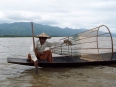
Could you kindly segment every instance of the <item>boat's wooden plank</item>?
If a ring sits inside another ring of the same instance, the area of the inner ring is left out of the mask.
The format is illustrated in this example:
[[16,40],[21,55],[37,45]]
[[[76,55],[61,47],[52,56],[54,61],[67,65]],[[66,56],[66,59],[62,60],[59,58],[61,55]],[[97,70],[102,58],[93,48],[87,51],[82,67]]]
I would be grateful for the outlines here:
[[102,61],[103,60],[104,61],[109,60],[116,59],[116,52],[114,52],[112,56],[112,53],[107,53],[93,54],[87,54],[80,56],[81,59],[91,61]]
[[84,60],[93,61],[102,61],[103,60],[99,54],[93,54],[89,55],[90,54],[86,55],[82,55],[80,58]]
[[[102,61],[104,60],[100,61],[91,61],[93,62],[89,61],[85,61],[71,62],[52,62],[54,63],[40,62],[39,61],[38,66],[43,67],[76,67],[80,66],[93,65],[103,65],[116,64],[116,60]],[[34,64],[26,60],[28,59],[25,58],[7,58],[8,63],[19,64],[23,65],[34,66]]]
[[8,63],[12,63],[17,64],[26,65],[33,66],[34,64],[28,61],[27,62],[27,58],[12,58],[8,57],[7,60]]
[[[53,57],[53,63],[73,63],[82,61],[85,62],[87,60],[83,60],[77,57],[73,57],[65,56],[56,56],[58,57]],[[28,61],[27,60],[27,58],[14,58],[8,57],[7,60],[9,62],[24,63],[28,63],[28,62],[31,63]],[[47,63],[47,61],[45,60],[38,60],[40,64],[41,63]]]

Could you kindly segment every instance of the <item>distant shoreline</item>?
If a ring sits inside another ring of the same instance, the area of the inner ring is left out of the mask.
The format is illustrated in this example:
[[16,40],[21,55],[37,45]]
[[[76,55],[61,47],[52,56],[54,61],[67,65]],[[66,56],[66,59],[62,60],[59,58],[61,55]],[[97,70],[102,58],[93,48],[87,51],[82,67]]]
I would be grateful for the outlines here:
[[[31,36],[0,36],[0,38],[5,38],[6,37],[10,38],[21,37],[33,37]],[[50,36],[53,37],[67,37],[65,36]],[[34,37],[35,37],[35,36],[34,35]]]
[[[0,37],[33,37],[31,36],[21,36],[9,35],[0,35]],[[66,36],[50,36],[53,37],[68,37]],[[111,37],[116,37],[116,36],[111,35],[113,36]],[[34,37],[36,37],[35,35]],[[103,37],[102,35],[101,37]],[[105,35],[104,37],[106,37]]]

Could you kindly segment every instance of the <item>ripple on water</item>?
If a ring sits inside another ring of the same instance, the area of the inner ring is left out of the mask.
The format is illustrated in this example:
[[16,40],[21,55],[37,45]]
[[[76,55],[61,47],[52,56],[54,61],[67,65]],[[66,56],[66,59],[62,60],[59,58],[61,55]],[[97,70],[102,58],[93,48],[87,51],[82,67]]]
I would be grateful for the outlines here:
[[[21,65],[11,64],[7,63],[6,58],[6,56],[17,57],[27,57],[27,55],[29,51],[32,38],[7,38],[0,40],[0,44],[2,44],[0,47],[1,50],[2,48],[2,51],[0,50],[0,71],[0,87],[115,87],[116,85],[116,66],[89,66],[74,68],[40,68],[38,69],[39,73],[37,76],[35,73],[35,68],[33,67],[25,66]],[[3,43],[4,41],[5,43],[5,44]],[[23,49],[22,47],[23,45]]]

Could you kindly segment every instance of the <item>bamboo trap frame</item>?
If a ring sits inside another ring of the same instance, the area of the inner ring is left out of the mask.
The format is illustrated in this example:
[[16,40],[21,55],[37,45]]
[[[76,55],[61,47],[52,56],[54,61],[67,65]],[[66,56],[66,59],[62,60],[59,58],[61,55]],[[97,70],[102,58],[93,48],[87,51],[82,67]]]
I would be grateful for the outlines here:
[[[70,37],[66,37],[61,40],[68,40],[72,42],[72,45],[68,45],[64,44],[58,46],[58,45],[54,48],[53,52],[58,54],[72,56],[72,57],[74,56],[78,56],[82,59],[90,61],[108,60],[112,60],[113,56],[113,41],[111,33],[109,29],[106,25],[101,25],[95,28],[90,29],[86,31],[76,34]],[[108,53],[108,55],[104,55],[107,53]]]

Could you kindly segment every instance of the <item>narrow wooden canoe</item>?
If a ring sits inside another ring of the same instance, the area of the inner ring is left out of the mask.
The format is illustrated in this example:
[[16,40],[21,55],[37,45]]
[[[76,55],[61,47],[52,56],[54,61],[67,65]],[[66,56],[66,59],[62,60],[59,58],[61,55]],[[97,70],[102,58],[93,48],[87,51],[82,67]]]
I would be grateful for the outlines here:
[[[63,56],[59,56],[57,57],[53,57],[53,62],[51,63],[46,62],[48,61],[42,60],[37,60],[39,61],[38,66],[41,67],[77,67],[81,66],[94,65],[105,65],[116,64],[116,57],[114,56],[112,60],[104,60],[94,61],[90,61],[78,58],[78,57]],[[23,65],[34,66],[34,64],[30,62],[27,58],[14,58],[8,57],[7,60],[8,63],[19,64]]]

